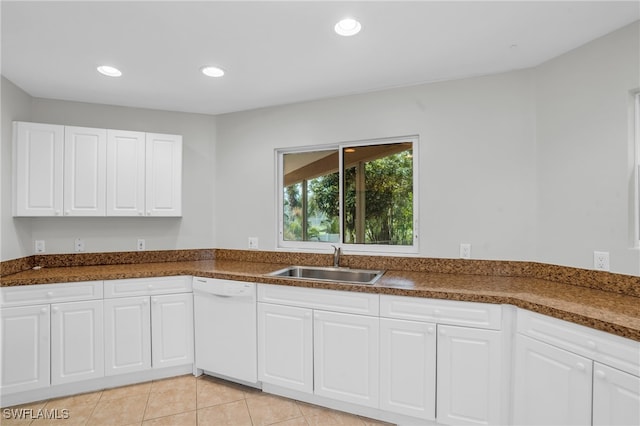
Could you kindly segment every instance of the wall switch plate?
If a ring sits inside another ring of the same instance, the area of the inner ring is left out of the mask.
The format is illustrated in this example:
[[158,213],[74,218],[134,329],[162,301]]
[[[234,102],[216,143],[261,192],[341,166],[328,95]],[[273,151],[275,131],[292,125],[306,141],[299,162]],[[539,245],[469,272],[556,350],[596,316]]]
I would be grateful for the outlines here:
[[258,237],[249,237],[248,240],[248,248],[251,249],[258,249],[259,245],[258,240],[259,242]]
[[594,269],[601,271],[610,271],[609,252],[598,251],[594,251]]
[[75,252],[84,252],[85,250],[84,240],[81,239],[76,237],[74,245],[75,249]]
[[44,253],[45,251],[45,241],[43,240],[35,240],[35,253]]
[[461,243],[460,246],[460,255],[459,253],[460,258],[465,259],[470,259],[471,257],[471,244],[469,243]]
[[137,246],[136,246],[138,251],[144,251],[146,246],[145,241],[145,239],[138,239],[137,242]]

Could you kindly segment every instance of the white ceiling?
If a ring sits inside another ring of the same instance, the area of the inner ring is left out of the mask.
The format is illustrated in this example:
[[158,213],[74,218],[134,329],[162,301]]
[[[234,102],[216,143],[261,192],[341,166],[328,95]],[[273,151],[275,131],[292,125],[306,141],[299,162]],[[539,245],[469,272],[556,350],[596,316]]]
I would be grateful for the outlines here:
[[[354,2],[308,1],[273,2],[269,1],[163,1],[159,2],[99,1],[3,1],[1,5],[2,74],[34,97],[38,97],[167,110],[216,114],[458,78],[532,67],[639,19],[640,1],[567,1],[508,1],[492,2],[376,1]],[[362,33],[352,37],[340,37],[333,32],[334,23],[348,15],[362,22]],[[227,71],[223,78],[214,79],[203,76],[199,70],[205,64],[218,65]],[[95,71],[100,64],[114,65],[124,72],[121,78],[104,77]]]

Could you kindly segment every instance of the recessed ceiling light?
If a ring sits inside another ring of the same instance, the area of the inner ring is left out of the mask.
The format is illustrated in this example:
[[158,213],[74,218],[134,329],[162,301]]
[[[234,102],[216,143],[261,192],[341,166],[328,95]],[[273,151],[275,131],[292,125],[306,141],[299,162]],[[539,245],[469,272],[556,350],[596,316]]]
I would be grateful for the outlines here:
[[356,20],[351,18],[347,18],[340,21],[335,25],[334,29],[337,34],[344,36],[352,36],[358,33],[361,29],[361,24]]
[[220,77],[224,76],[225,72],[221,69],[217,67],[211,66],[205,66],[201,68],[201,72],[205,75],[211,77]]
[[111,66],[103,65],[98,67],[97,66],[97,71],[104,75],[111,77],[120,77],[122,74],[122,72],[116,68]]

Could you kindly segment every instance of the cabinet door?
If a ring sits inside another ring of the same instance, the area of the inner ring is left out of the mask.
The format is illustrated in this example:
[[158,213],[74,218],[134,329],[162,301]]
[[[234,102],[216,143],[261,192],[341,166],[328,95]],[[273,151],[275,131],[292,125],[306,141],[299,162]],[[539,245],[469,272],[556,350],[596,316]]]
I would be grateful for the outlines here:
[[437,358],[437,415],[439,423],[462,425],[463,424],[501,424],[505,423],[501,416],[501,399],[506,390],[502,388],[502,340],[500,331],[438,325]]
[[139,132],[116,130],[107,130],[107,169],[106,192],[106,216],[143,216],[145,211],[145,133]]
[[593,425],[597,426],[632,425],[640,425],[640,377],[629,374],[595,362],[594,368],[593,403]]
[[50,308],[48,304],[22,307],[0,309],[2,342],[1,349],[1,385],[2,393],[6,394],[31,390],[49,386],[50,380]]
[[193,306],[193,293],[156,296],[151,296],[152,351],[152,364],[154,368],[175,366],[193,363],[194,351]]
[[64,161],[64,215],[71,216],[104,216],[106,212],[105,206],[106,202],[106,129],[100,129],[65,126]]
[[314,390],[316,395],[376,408],[379,406],[379,318],[367,316],[321,311],[314,311]]
[[104,307],[105,359],[105,376],[113,375],[151,369],[151,340],[149,296],[142,297],[136,297],[104,300]]
[[380,318],[380,408],[384,410],[430,420],[435,420],[436,382],[436,325],[431,323],[397,320]]
[[62,214],[63,200],[64,126],[22,122],[14,122],[13,133],[15,159],[14,164],[14,216],[54,216]]
[[53,304],[51,308],[51,383],[55,385],[102,377],[104,376],[103,300],[77,302]]
[[291,307],[287,306],[258,303],[258,378],[263,382],[307,393],[313,393],[313,321],[311,309]]
[[178,135],[167,135],[146,133],[146,215],[151,216],[181,216],[182,162],[182,137]]
[[591,424],[592,371],[592,361],[567,351],[522,335],[518,334],[515,341],[515,356],[514,423],[520,425],[586,425]]

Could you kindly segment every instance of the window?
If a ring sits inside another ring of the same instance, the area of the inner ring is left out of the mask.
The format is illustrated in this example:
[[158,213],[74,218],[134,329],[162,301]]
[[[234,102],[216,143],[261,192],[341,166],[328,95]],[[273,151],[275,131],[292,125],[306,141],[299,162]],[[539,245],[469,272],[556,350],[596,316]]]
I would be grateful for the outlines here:
[[299,149],[277,150],[277,158],[279,206],[278,217],[279,247],[315,248],[326,247],[326,243],[348,245],[355,250],[386,252],[417,252],[417,168],[415,160],[418,146],[416,137],[347,143],[328,146]]

